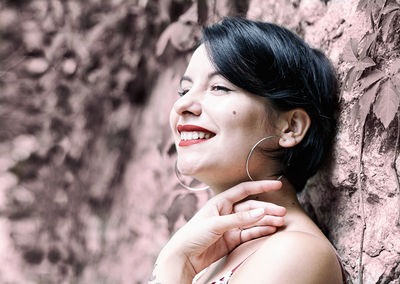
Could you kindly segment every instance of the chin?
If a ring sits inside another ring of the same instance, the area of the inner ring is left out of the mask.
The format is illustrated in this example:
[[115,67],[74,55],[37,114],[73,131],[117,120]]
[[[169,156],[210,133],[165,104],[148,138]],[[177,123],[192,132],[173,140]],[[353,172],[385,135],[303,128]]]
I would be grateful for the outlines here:
[[183,162],[178,160],[178,162],[177,166],[180,173],[185,176],[189,176],[194,177],[199,173],[199,169],[197,165],[195,163],[191,162]]

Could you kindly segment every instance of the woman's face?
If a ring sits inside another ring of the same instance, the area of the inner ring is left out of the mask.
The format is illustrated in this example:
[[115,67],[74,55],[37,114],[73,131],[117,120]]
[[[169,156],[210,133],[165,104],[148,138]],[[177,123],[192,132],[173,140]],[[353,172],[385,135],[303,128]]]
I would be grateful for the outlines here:
[[[182,174],[194,177],[212,186],[228,186],[248,179],[245,167],[247,155],[254,144],[263,137],[272,134],[266,120],[265,106],[265,100],[240,89],[218,74],[208,58],[205,47],[201,45],[193,54],[186,71],[181,80],[181,89],[182,95],[175,103],[170,114],[170,123],[176,144],[178,156],[178,168]],[[253,176],[257,176],[257,169],[265,171],[266,160],[252,156],[250,172]]]

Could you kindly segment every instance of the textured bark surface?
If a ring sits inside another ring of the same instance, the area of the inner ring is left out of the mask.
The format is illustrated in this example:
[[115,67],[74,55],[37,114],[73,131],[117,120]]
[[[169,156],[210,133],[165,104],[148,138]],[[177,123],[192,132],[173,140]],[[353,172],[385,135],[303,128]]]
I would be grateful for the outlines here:
[[176,90],[193,48],[200,35],[200,26],[217,20],[226,15],[246,15],[250,18],[278,23],[291,29],[313,46],[321,49],[329,56],[336,68],[341,83],[340,124],[335,146],[329,163],[308,184],[301,197],[305,207],[337,248],[353,283],[398,283],[400,276],[400,231],[399,150],[400,116],[398,110],[400,95],[400,6],[399,0],[333,0],[329,1],[311,0],[188,1],[180,0],[153,1],[117,0],[112,1],[2,0],[0,7],[0,283],[146,283],[158,252],[175,230],[186,222],[210,196],[209,192],[191,193],[180,187],[174,175],[175,150],[168,124],[169,110],[177,97]]

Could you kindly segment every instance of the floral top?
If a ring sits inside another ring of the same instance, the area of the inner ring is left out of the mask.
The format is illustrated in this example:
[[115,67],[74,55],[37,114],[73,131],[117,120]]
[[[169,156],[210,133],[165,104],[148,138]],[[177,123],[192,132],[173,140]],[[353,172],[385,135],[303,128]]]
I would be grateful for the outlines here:
[[[233,269],[227,273],[222,277],[216,281],[211,282],[210,284],[227,284],[229,281],[231,277],[235,271],[247,258],[240,263]],[[195,278],[193,279],[192,284],[195,284],[200,277],[209,269],[207,268],[197,274]]]

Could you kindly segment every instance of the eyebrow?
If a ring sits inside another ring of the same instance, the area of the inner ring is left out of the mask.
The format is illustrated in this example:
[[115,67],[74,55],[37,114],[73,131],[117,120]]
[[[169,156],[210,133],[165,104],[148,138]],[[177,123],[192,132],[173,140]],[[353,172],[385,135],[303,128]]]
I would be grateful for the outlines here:
[[[183,81],[188,81],[192,83],[193,83],[193,80],[188,76],[183,76],[180,80],[180,86]],[[210,79],[215,76],[220,75],[221,75],[221,73],[217,71],[215,71],[213,72],[208,74],[208,79]]]
[[191,78],[187,76],[183,76],[180,80],[180,86],[182,82],[185,81],[193,82]]

